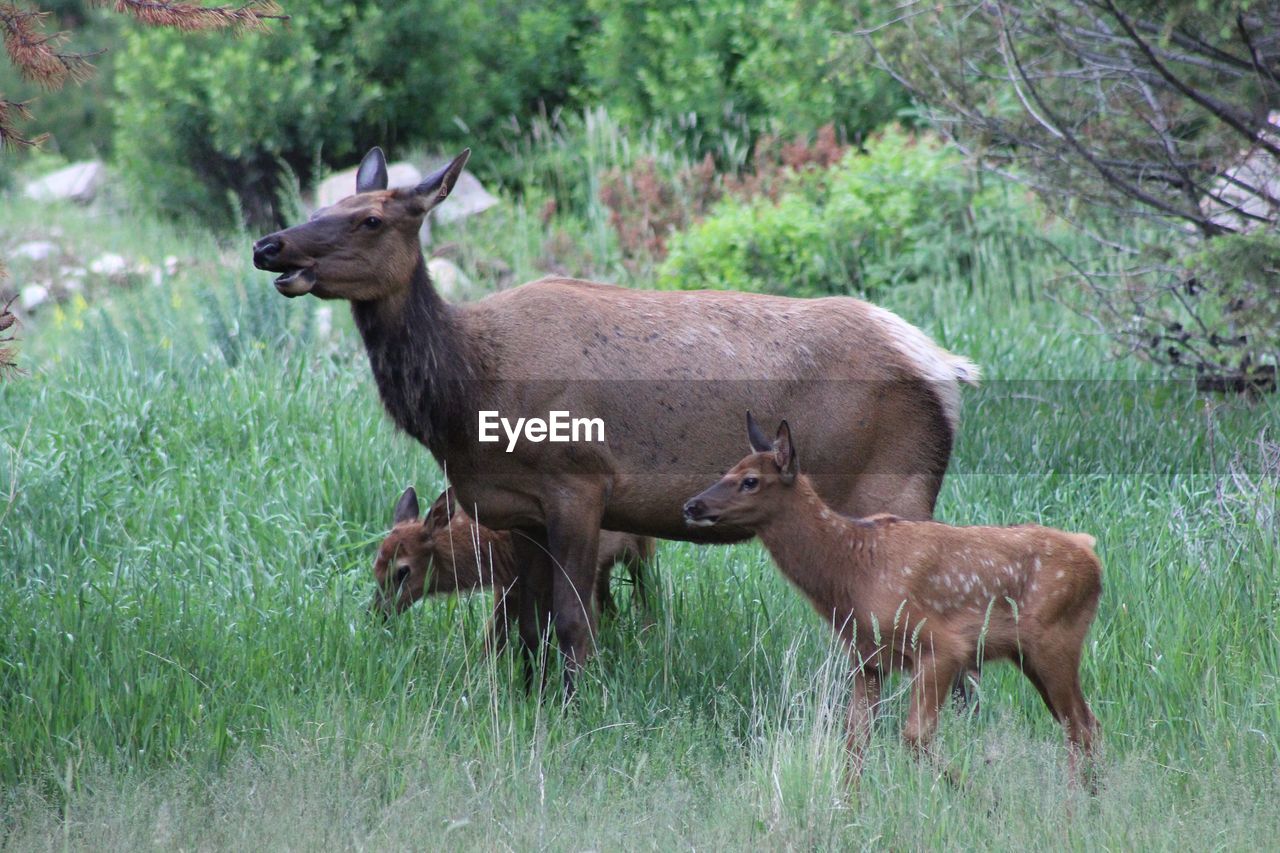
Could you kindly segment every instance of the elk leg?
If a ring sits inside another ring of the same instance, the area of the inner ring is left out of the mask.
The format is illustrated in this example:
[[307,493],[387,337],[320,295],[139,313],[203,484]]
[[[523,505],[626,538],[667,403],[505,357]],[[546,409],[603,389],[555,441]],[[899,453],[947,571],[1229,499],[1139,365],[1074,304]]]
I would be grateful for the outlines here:
[[550,617],[551,562],[543,538],[524,531],[512,531],[512,542],[515,552],[519,591],[517,598],[518,612],[518,624],[522,655],[525,663],[525,684],[527,693],[533,690],[535,671],[539,673],[539,686],[544,687],[547,674],[544,638],[548,632]]
[[879,672],[863,667],[854,667],[851,692],[847,714],[847,734],[846,749],[849,759],[846,781],[855,785],[862,772],[866,748],[870,740],[875,714],[880,698],[881,683]]
[[565,662],[565,699],[573,695],[576,678],[593,650],[596,624],[595,601],[595,586],[598,561],[599,519],[584,518],[583,508],[590,505],[590,501],[580,500],[575,503],[570,512],[561,513],[551,521],[548,527],[548,542],[551,559],[551,602],[553,619],[560,650]]

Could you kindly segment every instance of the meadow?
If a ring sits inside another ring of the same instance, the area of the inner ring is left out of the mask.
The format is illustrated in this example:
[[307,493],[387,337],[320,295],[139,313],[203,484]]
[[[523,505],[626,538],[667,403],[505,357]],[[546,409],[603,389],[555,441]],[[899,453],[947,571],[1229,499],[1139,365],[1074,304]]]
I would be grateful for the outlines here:
[[[986,671],[977,712],[945,715],[934,766],[914,761],[898,742],[906,682],[893,680],[859,789],[841,782],[845,659],[807,603],[782,580],[757,543],[722,548],[661,543],[655,612],[642,613],[619,580],[620,613],[604,623],[598,651],[572,704],[525,694],[516,656],[487,657],[481,645],[488,597],[429,601],[386,625],[368,614],[373,555],[405,484],[433,496],[443,479],[428,455],[384,418],[359,341],[339,304],[330,321],[313,299],[285,301],[249,263],[250,234],[222,236],[136,213],[117,199],[91,209],[38,207],[10,196],[0,209],[5,244],[55,235],[69,253],[115,252],[161,271],[93,289],[24,325],[21,355],[27,373],[0,384],[0,845],[7,849],[661,849],[1174,848],[1253,849],[1280,831],[1280,401],[1197,395],[1192,386],[1114,352],[1108,338],[1046,285],[1062,272],[1050,250],[1011,256],[986,236],[963,273],[951,267],[877,292],[875,298],[984,368],[983,386],[966,390],[961,434],[936,514],[950,523],[1036,522],[1095,534],[1105,569],[1103,602],[1084,654],[1083,685],[1103,728],[1098,795],[1068,788],[1061,735],[1028,682],[1008,666]],[[651,286],[653,270],[623,264],[598,208],[573,221],[540,218],[533,202],[506,197],[504,206],[436,234],[459,247],[476,295],[494,286],[478,258],[500,258],[517,282],[542,274],[548,242],[578,245],[576,274]]]

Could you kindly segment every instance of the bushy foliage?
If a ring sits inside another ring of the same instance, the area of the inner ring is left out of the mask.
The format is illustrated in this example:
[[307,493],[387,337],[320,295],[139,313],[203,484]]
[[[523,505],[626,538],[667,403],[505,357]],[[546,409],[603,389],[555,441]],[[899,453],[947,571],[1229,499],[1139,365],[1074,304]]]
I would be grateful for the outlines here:
[[759,195],[730,194],[703,221],[668,241],[669,254],[659,273],[663,286],[679,288],[724,288],[806,296],[871,291],[937,271],[966,271],[974,238],[997,231],[1006,239],[1031,239],[1035,215],[1029,205],[1012,199],[998,189],[978,186],[959,155],[931,135],[913,136],[893,127],[871,139],[863,151],[851,151],[828,170],[816,165],[786,169],[772,181],[773,192]]
[[882,71],[843,63],[840,38],[856,30],[859,5],[831,0],[710,0],[694,4],[673,0],[587,0],[600,24],[585,45],[585,63],[591,94],[628,122],[697,114],[700,132],[715,134],[725,127],[807,132],[830,121],[858,135],[891,119],[906,103],[902,90]]
[[582,25],[579,4],[501,3],[494,0],[461,5],[429,0],[400,4],[367,4],[300,0],[290,4],[291,25],[281,32],[248,35],[238,40],[182,37],[166,32],[131,33],[118,79],[122,99],[117,140],[125,170],[157,207],[227,223],[237,211],[226,201],[229,192],[249,221],[264,225],[278,219],[277,200],[290,173],[307,182],[323,166],[348,165],[365,147],[428,140],[442,144],[484,133],[512,113],[529,111],[545,98],[559,97],[576,76],[572,42]]
[[237,39],[185,38],[166,32],[130,32],[120,65],[117,141],[128,172],[154,205],[172,211],[199,211],[201,218],[227,222],[240,213],[258,224],[276,220],[281,184],[295,176],[305,184],[326,167],[347,165],[370,144],[448,146],[467,144],[477,148],[476,167],[511,177],[483,148],[509,140],[514,122],[598,102],[629,127],[658,122],[690,146],[695,160],[713,152],[721,169],[733,167],[721,154],[728,145],[765,131],[807,132],[830,121],[856,137],[891,118],[904,104],[902,91],[886,74],[841,63],[838,36],[856,25],[849,8],[833,0],[715,0],[708,4],[601,3],[596,0],[480,0],[464,3],[420,0],[394,5],[295,0],[288,27]]

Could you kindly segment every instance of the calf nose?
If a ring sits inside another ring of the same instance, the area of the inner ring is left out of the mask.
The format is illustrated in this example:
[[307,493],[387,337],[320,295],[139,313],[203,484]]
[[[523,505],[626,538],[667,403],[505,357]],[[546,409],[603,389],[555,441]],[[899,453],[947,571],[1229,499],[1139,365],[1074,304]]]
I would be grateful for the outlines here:
[[692,520],[696,520],[702,517],[706,511],[706,507],[702,500],[694,498],[686,502],[683,508],[683,512],[686,519]]
[[279,254],[283,247],[283,241],[275,235],[270,235],[257,241],[253,247],[253,257],[255,266],[262,269],[264,264],[269,262]]

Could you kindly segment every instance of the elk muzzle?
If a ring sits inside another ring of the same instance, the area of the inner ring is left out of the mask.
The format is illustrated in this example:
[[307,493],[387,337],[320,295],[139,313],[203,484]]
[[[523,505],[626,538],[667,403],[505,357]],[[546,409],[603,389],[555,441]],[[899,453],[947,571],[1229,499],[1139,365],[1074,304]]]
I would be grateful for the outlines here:
[[281,273],[274,281],[275,288],[282,294],[291,298],[309,293],[315,285],[316,277],[312,267],[290,262],[285,242],[278,232],[259,239],[253,246],[253,259],[255,267],[262,270]]

